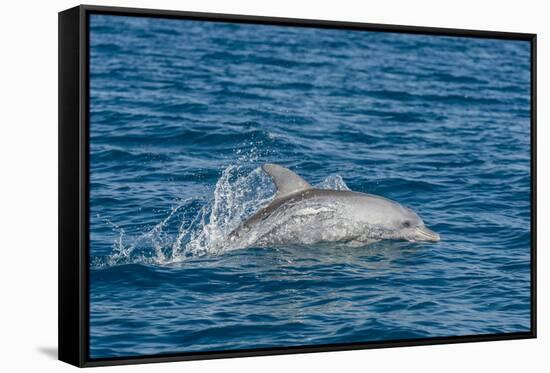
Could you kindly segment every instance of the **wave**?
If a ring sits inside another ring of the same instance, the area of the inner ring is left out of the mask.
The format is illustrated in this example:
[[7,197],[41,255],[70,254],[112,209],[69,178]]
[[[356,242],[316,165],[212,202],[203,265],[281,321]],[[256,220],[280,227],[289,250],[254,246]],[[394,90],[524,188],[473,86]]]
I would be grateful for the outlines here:
[[[275,194],[275,189],[269,177],[259,167],[251,168],[250,162],[246,161],[251,155],[242,155],[238,162],[226,167],[217,181],[211,200],[202,202],[199,198],[190,198],[176,202],[165,218],[146,231],[133,237],[129,236],[124,229],[120,227],[109,219],[103,218],[102,221],[118,234],[112,245],[112,251],[109,255],[92,257],[91,267],[96,269],[126,264],[168,265],[181,262],[189,258],[207,255],[218,255],[241,247],[228,242],[227,237],[255,212],[268,204]],[[349,190],[342,177],[338,173],[327,177],[315,186],[320,189]],[[169,226],[173,226],[173,222],[187,208],[193,214],[183,214],[191,217],[180,222],[177,232],[170,232]]]

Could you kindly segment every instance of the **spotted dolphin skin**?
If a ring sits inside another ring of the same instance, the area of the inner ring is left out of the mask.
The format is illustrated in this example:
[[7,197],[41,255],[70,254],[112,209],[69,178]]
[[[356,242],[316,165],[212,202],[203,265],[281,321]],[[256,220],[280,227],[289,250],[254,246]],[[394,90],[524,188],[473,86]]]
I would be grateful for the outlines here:
[[259,210],[228,236],[231,245],[237,247],[246,247],[255,246],[260,247],[297,244],[310,244],[326,242],[335,242],[362,245],[382,240],[404,240],[414,242],[430,241],[435,242],[440,240],[440,235],[427,228],[421,218],[412,210],[396,202],[380,196],[346,190],[327,190],[314,188],[302,178],[287,168],[274,164],[264,164],[261,169],[270,176],[277,189],[276,195],[269,205]]

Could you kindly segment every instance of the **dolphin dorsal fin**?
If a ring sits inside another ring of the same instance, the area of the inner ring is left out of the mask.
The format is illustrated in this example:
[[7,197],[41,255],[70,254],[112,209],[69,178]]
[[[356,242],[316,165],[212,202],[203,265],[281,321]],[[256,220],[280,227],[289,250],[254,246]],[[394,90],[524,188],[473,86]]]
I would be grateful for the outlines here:
[[269,175],[276,186],[277,191],[275,199],[279,199],[300,191],[312,188],[312,186],[301,177],[287,168],[274,164],[267,163],[262,166],[262,170]]

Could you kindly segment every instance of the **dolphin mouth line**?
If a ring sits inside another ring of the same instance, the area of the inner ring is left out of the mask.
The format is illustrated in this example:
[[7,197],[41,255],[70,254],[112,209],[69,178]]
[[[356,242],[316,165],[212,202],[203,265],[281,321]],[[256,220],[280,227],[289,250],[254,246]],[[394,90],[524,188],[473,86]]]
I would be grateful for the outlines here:
[[431,230],[426,227],[419,227],[415,229],[415,237],[416,237],[418,241],[425,241],[436,242],[440,241],[440,235],[437,233]]

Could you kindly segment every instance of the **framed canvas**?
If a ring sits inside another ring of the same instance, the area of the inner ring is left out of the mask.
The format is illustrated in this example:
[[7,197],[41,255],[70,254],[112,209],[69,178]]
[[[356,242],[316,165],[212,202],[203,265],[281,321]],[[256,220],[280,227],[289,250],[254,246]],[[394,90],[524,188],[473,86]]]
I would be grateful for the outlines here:
[[530,338],[536,337],[536,35],[528,34],[91,6],[80,6],[59,13],[59,359],[81,367],[105,365]]

